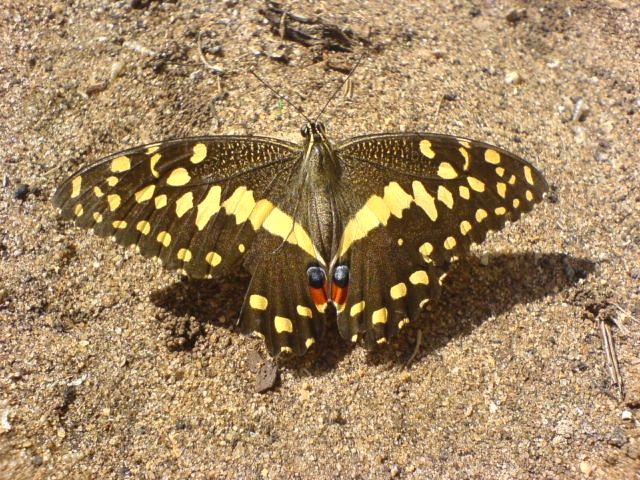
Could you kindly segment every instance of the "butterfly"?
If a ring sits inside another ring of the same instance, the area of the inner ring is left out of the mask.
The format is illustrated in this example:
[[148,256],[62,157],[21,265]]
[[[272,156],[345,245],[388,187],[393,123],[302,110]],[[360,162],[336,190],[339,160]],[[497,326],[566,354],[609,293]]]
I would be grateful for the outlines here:
[[426,133],[391,133],[358,136],[335,144],[329,139],[321,121],[307,121],[301,129],[302,144],[258,136],[207,136],[177,139],[136,147],[107,157],[75,173],[60,185],[52,200],[63,217],[123,245],[135,245],[143,256],[159,258],[167,268],[178,270],[193,278],[208,278],[245,268],[252,275],[238,321],[241,330],[262,337],[271,355],[283,353],[303,354],[322,337],[328,322],[336,321],[340,336],[350,342],[364,341],[368,347],[382,344],[417,318],[424,305],[438,297],[449,264],[468,252],[472,243],[481,243],[489,230],[499,230],[541,200],[548,187],[543,175],[526,160],[495,146],[459,137]]

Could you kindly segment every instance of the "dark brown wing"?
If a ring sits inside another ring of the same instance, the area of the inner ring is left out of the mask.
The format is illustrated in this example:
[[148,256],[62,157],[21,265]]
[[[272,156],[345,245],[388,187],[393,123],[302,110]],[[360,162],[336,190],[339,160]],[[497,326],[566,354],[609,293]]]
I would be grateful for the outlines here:
[[528,162],[500,148],[483,143],[451,136],[415,133],[374,135],[355,138],[340,145],[337,150],[344,168],[343,179],[351,188],[340,200],[342,218],[348,218],[335,263],[349,265],[350,279],[347,301],[338,318],[339,330],[344,338],[355,340],[364,333],[368,344],[382,343],[396,330],[415,318],[423,304],[436,297],[449,263],[468,251],[472,242],[483,242],[488,231],[501,229],[507,221],[515,221],[541,199],[548,186],[541,174]]
[[305,287],[307,265],[317,259],[315,249],[305,230],[293,220],[293,196],[289,190],[291,177],[301,158],[301,148],[295,144],[261,137],[218,136],[179,139],[134,148],[110,156],[78,172],[63,183],[54,195],[53,204],[60,208],[63,218],[74,219],[79,226],[92,229],[97,235],[113,238],[122,245],[135,245],[144,256],[160,258],[166,267],[180,270],[194,278],[208,278],[215,274],[233,270],[243,263],[254,276],[240,322],[243,331],[257,331],[267,339],[267,346],[272,353],[292,350],[301,355],[322,330],[322,323]]

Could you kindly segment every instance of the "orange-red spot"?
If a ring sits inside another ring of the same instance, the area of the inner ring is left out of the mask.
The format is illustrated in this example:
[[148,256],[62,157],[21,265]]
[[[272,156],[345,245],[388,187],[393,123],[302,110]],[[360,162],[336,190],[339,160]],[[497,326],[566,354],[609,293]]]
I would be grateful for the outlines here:
[[334,303],[339,306],[343,305],[346,301],[348,291],[348,287],[340,287],[334,283],[332,286],[331,298]]
[[310,287],[309,289],[312,299],[314,303],[317,307],[321,307],[326,305],[328,299],[326,285],[322,288],[318,288]]

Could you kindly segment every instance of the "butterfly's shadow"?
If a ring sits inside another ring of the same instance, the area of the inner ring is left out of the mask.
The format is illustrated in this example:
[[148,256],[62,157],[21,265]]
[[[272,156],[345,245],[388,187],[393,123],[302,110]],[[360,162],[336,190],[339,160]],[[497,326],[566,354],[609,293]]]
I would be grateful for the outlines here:
[[[420,353],[413,361],[418,361],[426,355],[438,350],[454,339],[467,335],[488,319],[508,310],[518,304],[525,304],[572,286],[595,270],[595,264],[589,260],[561,254],[518,253],[518,254],[493,254],[484,265],[479,258],[472,256],[461,260],[451,267],[441,295],[415,322],[387,345],[375,348],[368,353],[368,360],[373,364],[405,364],[414,352],[418,329],[422,332]],[[169,332],[167,346],[174,350],[190,350],[203,334],[207,324],[236,331],[235,323],[249,280],[248,274],[238,274],[217,280],[192,280],[185,278],[151,295],[151,302],[173,314],[164,326]],[[327,325],[327,332],[315,350],[302,357],[292,357],[281,362],[288,368],[320,375],[332,370],[355,346],[340,339],[335,325]]]
[[596,264],[590,260],[556,253],[538,254],[528,253],[490,255],[484,265],[478,257],[468,257],[452,265],[439,299],[428,307],[414,324],[392,342],[389,348],[369,351],[368,359],[372,364],[405,363],[413,356],[419,329],[422,337],[420,348],[413,361],[418,361],[459,338],[468,335],[487,320],[511,309],[517,304],[526,304],[573,286],[594,272]]

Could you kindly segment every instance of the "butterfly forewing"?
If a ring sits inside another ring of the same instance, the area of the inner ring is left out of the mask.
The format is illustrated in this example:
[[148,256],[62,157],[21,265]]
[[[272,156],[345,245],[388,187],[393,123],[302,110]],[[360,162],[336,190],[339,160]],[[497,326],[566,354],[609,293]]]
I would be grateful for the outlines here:
[[61,185],[54,197],[54,204],[60,208],[64,218],[74,218],[80,226],[93,229],[99,236],[110,236],[123,245],[136,244],[143,255],[161,258],[166,267],[183,269],[193,277],[205,277],[218,270],[227,271],[235,265],[249,247],[257,232],[247,218],[257,200],[269,195],[278,177],[285,174],[301,153],[296,145],[259,138],[237,137],[202,137],[175,140],[136,148],[115,154],[79,172]]
[[483,241],[488,231],[502,228],[506,222],[515,220],[540,200],[548,187],[540,173],[526,161],[497,147],[451,136],[424,134],[385,134],[360,137],[345,142],[337,148],[343,165],[343,180],[353,186],[340,203],[348,219],[338,251],[336,264],[349,264],[352,274],[347,301],[339,313],[339,329],[343,337],[354,340],[364,333],[368,343],[383,343],[395,330],[404,326],[416,317],[422,305],[436,297],[449,263],[467,252],[471,244]]

